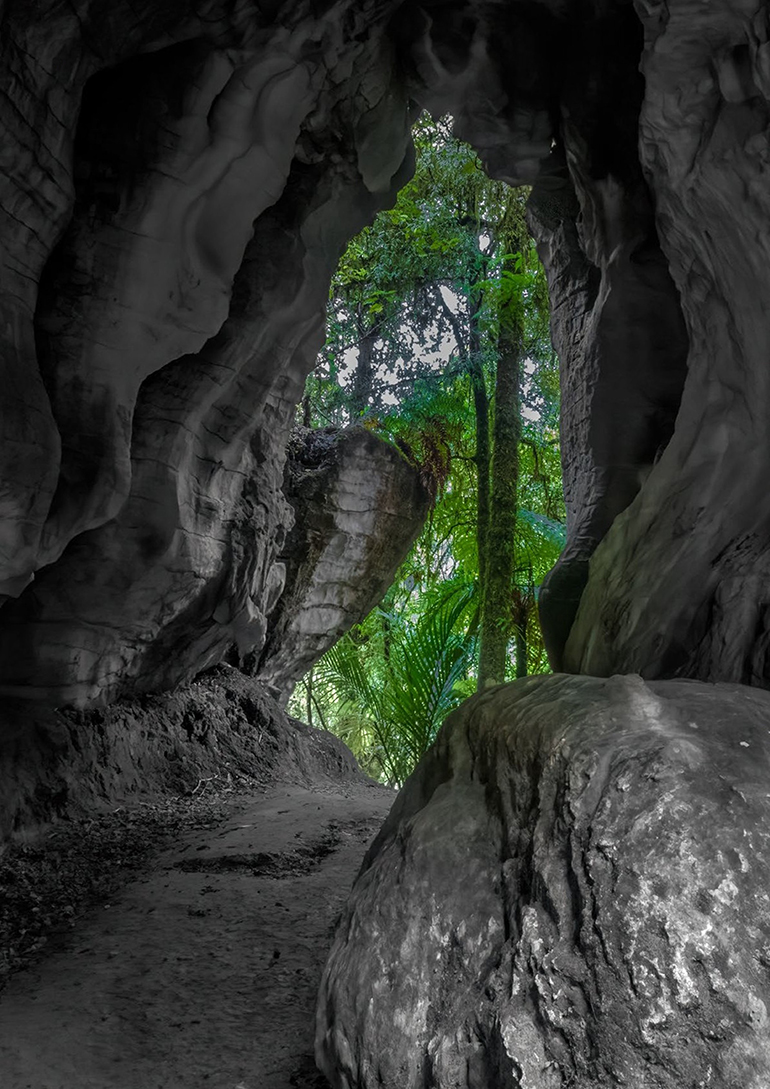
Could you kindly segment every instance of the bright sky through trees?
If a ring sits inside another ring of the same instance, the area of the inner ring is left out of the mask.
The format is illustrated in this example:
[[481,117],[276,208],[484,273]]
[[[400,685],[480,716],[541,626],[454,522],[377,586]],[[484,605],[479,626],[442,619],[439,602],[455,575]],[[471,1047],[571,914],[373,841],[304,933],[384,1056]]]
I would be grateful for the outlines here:
[[[438,347],[429,347],[436,344],[439,328],[435,325],[429,327],[427,340],[423,341],[416,337],[411,340],[412,351],[426,368],[439,372],[443,370],[457,352],[457,342],[450,329],[438,343]],[[381,363],[375,373],[376,380],[383,385],[382,400],[385,405],[394,406],[399,405],[399,398],[391,387],[397,385],[399,372],[405,366],[403,358],[396,358],[393,370]],[[359,348],[355,346],[347,349],[342,353],[341,364],[335,379],[343,391],[347,390],[355,373],[359,355]],[[443,284],[439,289],[446,304],[455,315],[460,314],[460,298]],[[530,390],[531,380],[537,369],[537,362],[529,357],[523,362],[525,394]],[[520,408],[524,420],[536,421],[540,418],[537,409],[525,401]],[[400,334],[407,343],[413,330],[405,322]],[[377,347],[382,348],[384,343],[378,342]]]

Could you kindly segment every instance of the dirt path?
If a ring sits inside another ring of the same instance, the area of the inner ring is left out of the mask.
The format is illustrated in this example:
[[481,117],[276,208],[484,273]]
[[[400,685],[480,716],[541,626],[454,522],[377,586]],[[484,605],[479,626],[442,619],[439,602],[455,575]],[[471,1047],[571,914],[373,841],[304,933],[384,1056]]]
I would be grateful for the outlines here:
[[312,1064],[315,993],[335,922],[367,846],[395,799],[391,790],[365,785],[318,791],[281,783],[244,804],[217,829],[183,834],[176,849],[163,854],[109,904],[95,910],[45,960],[12,980],[0,998],[0,1085],[5,1089],[312,1089],[325,1085]]

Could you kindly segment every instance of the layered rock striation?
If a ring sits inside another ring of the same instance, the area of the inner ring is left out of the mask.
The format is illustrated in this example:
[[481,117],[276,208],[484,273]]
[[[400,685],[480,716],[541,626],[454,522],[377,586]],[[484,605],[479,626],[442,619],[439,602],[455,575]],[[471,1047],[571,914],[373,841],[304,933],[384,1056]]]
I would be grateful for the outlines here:
[[191,18],[187,4],[91,6],[86,13],[31,26],[20,4],[5,11],[10,135],[28,151],[5,172],[6,367],[10,368],[3,402],[5,446],[2,575],[6,598],[0,634],[0,678],[5,694],[80,704],[173,685],[222,657],[233,641],[243,653],[265,644],[268,614],[282,590],[281,552],[293,516],[282,489],[286,445],[302,386],[322,340],[327,281],[347,240],[394,194],[410,170],[409,115],[381,5],[339,3],[317,17],[298,4],[274,20],[255,8],[211,4]]
[[385,443],[362,426],[341,431],[333,428],[295,431],[288,452],[286,495],[295,512],[295,524],[287,539],[285,551],[286,577],[284,590],[270,618],[267,642],[253,666],[257,678],[277,690],[285,703],[295,684],[334,643],[381,600],[394,578],[398,566],[416,538],[428,513],[431,497],[417,470],[396,447]]
[[446,721],[438,740],[406,784],[364,862],[339,928],[319,996],[316,1056],[333,1089],[487,1089],[491,1086],[531,1089],[709,1086],[763,1089],[769,1079],[770,923],[767,892],[770,864],[767,844],[770,695],[738,686],[681,681],[645,683],[638,677],[589,678],[553,675],[500,686],[468,701]]
[[769,336],[764,287],[768,263],[768,19],[761,8],[712,0],[695,10],[687,0],[651,5],[458,0],[332,0],[323,4],[182,4],[91,0],[78,6],[6,4],[3,9],[2,336],[2,504],[0,508],[0,679],[5,693],[81,703],[175,683],[220,658],[231,643],[260,654],[282,579],[280,555],[292,520],[281,480],[294,405],[321,338],[325,288],[342,247],[394,194],[410,172],[409,126],[419,107],[450,113],[495,176],[534,186],[529,215],[550,277],[554,339],[562,361],[564,469],[569,516],[567,549],[542,595],[544,627],[555,666],[588,673],[639,670],[646,676],[686,675],[765,684],[767,673],[764,376]]

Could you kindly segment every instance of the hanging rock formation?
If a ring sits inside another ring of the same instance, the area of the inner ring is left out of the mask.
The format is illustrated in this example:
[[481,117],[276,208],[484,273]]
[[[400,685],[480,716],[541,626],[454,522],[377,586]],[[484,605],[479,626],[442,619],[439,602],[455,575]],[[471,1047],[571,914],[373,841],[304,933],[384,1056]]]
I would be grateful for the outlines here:
[[289,448],[287,496],[295,511],[296,521],[286,543],[286,586],[270,618],[267,642],[255,668],[257,678],[276,689],[285,703],[295,684],[332,645],[380,601],[393,580],[396,569],[418,535],[429,510],[430,494],[418,475],[398,449],[383,442],[363,427],[340,431],[334,428],[295,431]]
[[320,345],[329,278],[345,244],[397,190],[410,171],[409,115],[381,5],[337,3],[316,18],[309,4],[288,4],[282,20],[251,6],[207,3],[192,18],[187,4],[117,4],[28,19],[22,4],[4,9],[9,135],[4,142],[4,359],[3,533],[0,548],[5,603],[0,630],[0,680],[7,695],[81,704],[171,686],[221,658],[234,641],[242,654],[263,646],[269,613],[282,591],[281,552],[293,515],[282,491],[285,448],[304,380]]
[[577,678],[559,676],[535,678],[490,690],[450,715],[437,742],[401,793],[365,861],[340,926],[319,997],[317,1060],[334,1089],[416,1089],[431,1085],[456,1089],[590,1089],[622,1085],[643,1089],[679,1089],[682,1085],[764,1089],[770,1077],[767,1004],[770,1000],[770,852],[767,845],[770,695],[750,689],[676,681],[647,684],[637,677]]
[[229,645],[260,655],[283,577],[280,559],[292,516],[282,492],[284,454],[296,401],[320,341],[327,282],[346,240],[392,198],[410,171],[409,124],[420,106],[454,113],[458,133],[473,142],[493,175],[534,185],[530,214],[551,282],[554,339],[562,359],[568,545],[542,596],[544,628],[555,665],[595,675],[624,670],[764,683],[767,673],[765,484],[768,233],[769,18],[761,6],[710,0],[695,12],[686,0],[650,5],[458,0],[358,0],[242,5],[206,0],[193,13],[179,0],[56,5],[12,3],[3,8],[2,340],[3,344],[0,683],[7,694],[81,703],[174,684],[222,657]]

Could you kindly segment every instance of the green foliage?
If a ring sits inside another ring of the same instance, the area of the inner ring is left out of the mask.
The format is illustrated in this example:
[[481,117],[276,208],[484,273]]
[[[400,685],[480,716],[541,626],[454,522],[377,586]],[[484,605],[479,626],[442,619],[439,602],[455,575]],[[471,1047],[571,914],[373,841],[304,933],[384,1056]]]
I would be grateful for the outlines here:
[[466,675],[475,651],[474,639],[460,630],[474,593],[468,587],[445,594],[415,618],[376,609],[358,630],[356,638],[348,634],[328,652],[314,670],[315,692],[323,695],[334,730],[352,748],[369,774],[400,787],[434,738],[443,719],[463,698],[456,685]]
[[482,464],[481,422],[494,431],[497,361],[503,343],[518,345],[518,445],[514,441],[516,513],[511,580],[505,610],[512,633],[506,677],[548,670],[535,608],[540,585],[564,544],[564,512],[558,442],[559,368],[550,343],[547,284],[523,219],[527,190],[514,190],[487,177],[473,151],[452,136],[449,122],[422,118],[414,129],[418,170],[390,210],[383,212],[348,247],[330,289],[327,342],[306,390],[305,412],[317,425],[361,420],[394,443],[419,467],[435,498],[431,516],[381,606],[325,656],[298,690],[296,711],[309,702],[315,715],[346,739],[370,774],[400,784],[432,739],[446,711],[475,689],[481,610],[479,514],[484,473],[489,480],[490,464]]

